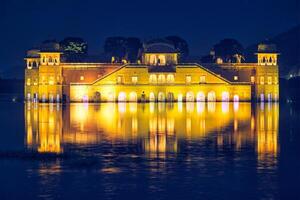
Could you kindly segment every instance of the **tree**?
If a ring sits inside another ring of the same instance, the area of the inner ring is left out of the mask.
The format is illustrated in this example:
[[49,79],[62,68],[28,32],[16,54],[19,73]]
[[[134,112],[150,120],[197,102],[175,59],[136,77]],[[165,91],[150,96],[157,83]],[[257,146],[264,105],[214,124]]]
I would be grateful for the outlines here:
[[236,56],[239,55],[243,56],[244,50],[243,46],[236,40],[234,39],[223,39],[218,43],[214,45],[213,49],[215,53],[215,56],[223,59],[224,62],[230,62],[238,57]]
[[172,42],[175,48],[179,51],[180,55],[180,58],[183,62],[186,59],[189,54],[189,48],[188,44],[185,40],[180,37],[176,36],[168,36],[164,39],[166,39],[171,42]]
[[129,60],[131,62],[136,62],[138,58],[138,54],[140,49],[142,48],[142,44],[139,38],[131,37],[130,37],[126,39],[126,44],[125,46],[126,50],[126,54],[127,60]]
[[125,37],[109,37],[105,39],[104,50],[105,54],[110,56],[111,57],[115,57],[116,61],[119,62],[125,57],[126,53],[126,42],[127,42]]
[[140,49],[142,46],[142,44],[139,38],[131,37],[126,38],[124,37],[108,37],[105,41],[104,47],[104,51],[106,55],[115,57],[116,62],[120,62],[124,59],[128,60],[131,62],[135,62],[137,61],[138,53]]
[[61,48],[66,56],[81,55],[86,55],[87,53],[88,47],[87,42],[85,42],[82,38],[74,37],[68,37],[64,39],[60,42],[60,44]]

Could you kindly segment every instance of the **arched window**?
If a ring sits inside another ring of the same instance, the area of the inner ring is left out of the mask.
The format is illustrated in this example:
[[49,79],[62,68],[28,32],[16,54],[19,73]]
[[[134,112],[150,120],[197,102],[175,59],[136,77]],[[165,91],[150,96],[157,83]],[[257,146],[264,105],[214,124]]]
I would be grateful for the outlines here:
[[229,92],[222,92],[222,101],[228,102],[229,100]]
[[124,92],[120,92],[118,96],[118,101],[121,102],[125,102],[126,100],[126,93]]
[[158,77],[158,83],[165,83],[165,75],[164,74],[160,74]]
[[207,96],[207,101],[211,102],[216,101],[216,96],[214,91],[210,91]]
[[153,92],[151,92],[149,96],[149,100],[150,102],[154,102],[155,100],[155,96]]
[[197,102],[204,102],[205,100],[205,94],[202,92],[198,92],[197,95]]
[[271,102],[272,100],[272,94],[270,93],[268,93],[268,102]]
[[194,96],[193,92],[189,91],[191,92],[187,92],[186,97],[186,101],[189,102],[193,102],[194,100]]
[[158,101],[162,101],[160,102],[165,101],[165,96],[163,92],[159,92],[158,95]]
[[178,94],[178,102],[182,102],[183,98],[183,95],[182,94]]
[[53,62],[53,60],[51,56],[50,55],[48,62],[51,63]]
[[157,78],[155,74],[151,74],[149,78],[149,82],[152,83],[157,83]]
[[170,91],[167,95],[167,99],[169,102],[173,102],[174,100],[174,94],[171,92]]
[[137,96],[136,92],[131,92],[129,95],[129,101],[133,102],[137,102]]
[[238,95],[234,95],[233,100],[235,102],[239,102],[239,96]]
[[262,92],[260,95],[260,101],[263,102],[264,102],[264,94]]

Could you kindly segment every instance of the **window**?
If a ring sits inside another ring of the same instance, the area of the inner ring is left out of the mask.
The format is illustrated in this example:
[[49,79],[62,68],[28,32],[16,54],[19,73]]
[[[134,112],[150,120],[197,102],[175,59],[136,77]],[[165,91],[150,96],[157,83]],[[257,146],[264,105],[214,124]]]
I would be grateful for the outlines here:
[[172,74],[168,74],[167,77],[167,83],[173,83],[174,81],[174,75]]
[[151,74],[149,78],[149,82],[152,83],[157,83],[157,78],[155,74]]
[[118,84],[122,84],[123,82],[123,77],[122,76],[118,76],[117,78],[117,82]]
[[31,83],[31,79],[29,77],[27,80],[27,85],[29,86]]
[[234,80],[237,81],[238,80],[238,76],[234,76]]
[[80,80],[83,81],[84,80],[84,76],[80,76]]
[[186,83],[191,83],[192,77],[189,75],[187,75],[186,78]]
[[46,83],[46,79],[45,76],[42,76],[42,84],[45,84]]
[[254,83],[255,82],[255,78],[256,77],[252,76],[250,78],[251,83]]
[[264,77],[262,75],[260,78],[260,84],[263,85],[264,83]]
[[274,77],[274,84],[278,84],[278,77]]
[[272,77],[270,76],[268,76],[268,83],[269,85],[272,84]]
[[133,76],[132,79],[132,83],[135,84],[138,82],[138,77],[137,76]]
[[165,75],[161,74],[158,76],[158,83],[165,83]]
[[206,81],[206,77],[204,76],[200,76],[200,83],[205,83]]
[[49,85],[54,85],[54,79],[51,75],[49,78]]

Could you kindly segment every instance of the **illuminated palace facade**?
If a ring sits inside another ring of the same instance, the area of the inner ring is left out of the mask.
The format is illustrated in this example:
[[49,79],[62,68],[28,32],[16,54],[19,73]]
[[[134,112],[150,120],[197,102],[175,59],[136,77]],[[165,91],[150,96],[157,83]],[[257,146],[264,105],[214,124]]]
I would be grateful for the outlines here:
[[76,62],[68,62],[63,59],[64,55],[58,50],[60,49],[58,44],[52,48],[41,50],[31,50],[27,52],[26,60],[25,79],[25,98],[27,101],[42,102],[145,102],[164,101],[172,102],[215,101],[278,101],[279,95],[277,53],[272,45],[266,45],[262,44],[258,46],[257,57],[257,63],[223,63],[219,60],[215,63],[180,63],[178,60],[179,55],[174,46],[166,43],[158,42],[144,45],[142,57],[137,63],[122,63]]

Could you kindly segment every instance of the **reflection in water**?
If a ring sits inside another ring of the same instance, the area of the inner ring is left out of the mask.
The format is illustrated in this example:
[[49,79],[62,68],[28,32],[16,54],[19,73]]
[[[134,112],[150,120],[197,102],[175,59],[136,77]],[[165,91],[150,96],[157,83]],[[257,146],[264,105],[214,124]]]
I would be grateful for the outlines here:
[[103,142],[114,144],[123,143],[133,144],[141,147],[149,156],[160,157],[165,157],[167,154],[180,152],[181,141],[203,141],[208,140],[212,141],[216,144],[216,148],[230,147],[237,151],[241,150],[244,146],[251,146],[257,153],[258,164],[271,165],[276,164],[276,158],[278,151],[278,122],[279,108],[278,104],[260,104],[252,106],[248,103],[231,103],[200,102],[196,103],[150,103],[146,104],[128,103],[106,103],[97,105],[91,104],[72,104],[64,106],[53,104],[27,104],[25,108],[26,128],[27,131],[26,140],[27,147],[41,152],[51,152],[60,153],[69,145],[84,145],[97,144]]

